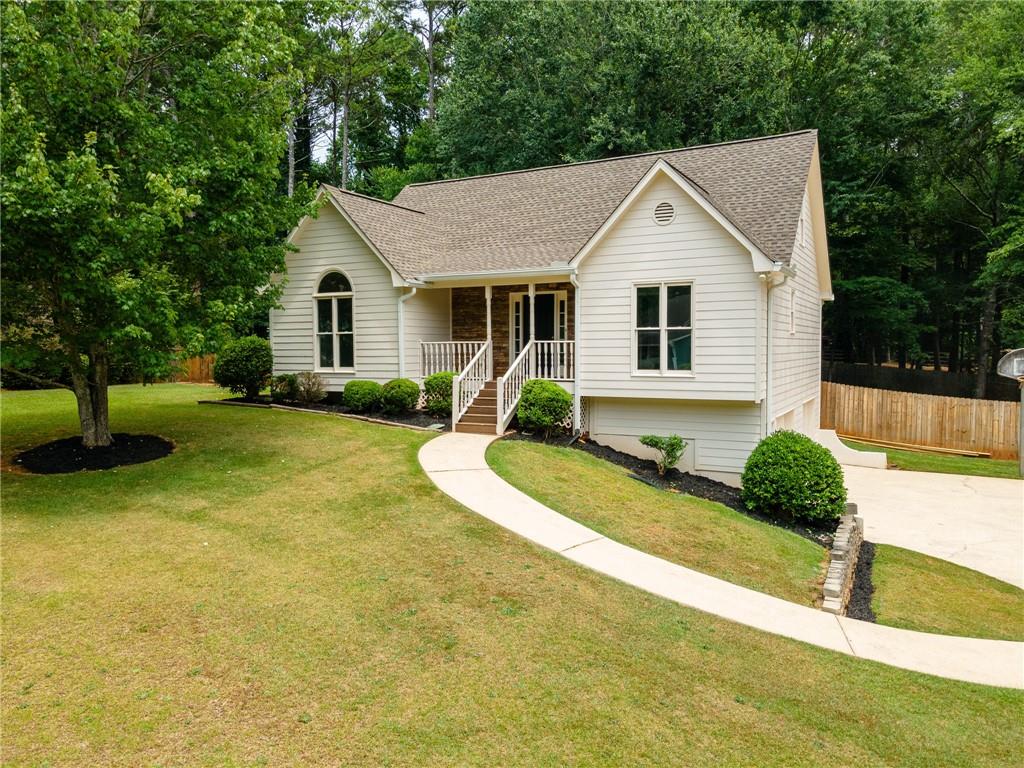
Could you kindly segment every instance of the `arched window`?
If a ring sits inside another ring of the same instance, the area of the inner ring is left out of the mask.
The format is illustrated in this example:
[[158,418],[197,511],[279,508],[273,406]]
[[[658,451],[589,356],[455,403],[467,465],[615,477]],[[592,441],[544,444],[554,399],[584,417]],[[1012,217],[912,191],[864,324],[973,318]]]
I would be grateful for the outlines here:
[[347,277],[339,271],[332,271],[323,276],[320,280],[314,295],[315,312],[317,369],[354,369],[353,295],[351,285]]

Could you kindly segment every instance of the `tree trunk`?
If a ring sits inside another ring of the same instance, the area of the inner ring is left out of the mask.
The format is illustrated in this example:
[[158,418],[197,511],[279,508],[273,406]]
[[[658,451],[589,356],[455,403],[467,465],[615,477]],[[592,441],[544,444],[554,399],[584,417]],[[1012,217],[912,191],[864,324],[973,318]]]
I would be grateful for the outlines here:
[[989,363],[990,358],[998,295],[998,286],[992,286],[986,295],[978,329],[977,353],[976,364],[975,397],[981,399],[985,398],[986,392]]
[[342,111],[342,152],[341,189],[347,189],[349,172],[349,124],[350,102],[349,94],[347,92],[344,97]]
[[294,118],[290,118],[286,129],[287,133],[287,195],[290,199],[294,194],[296,165],[295,162],[296,156],[295,151],[296,135]]
[[76,397],[83,445],[88,448],[108,446],[113,442],[109,427],[108,391],[109,369],[109,359],[106,345],[98,344],[90,347],[88,354],[88,367],[83,367],[80,357],[75,353],[70,355],[72,360],[71,364],[72,388]]

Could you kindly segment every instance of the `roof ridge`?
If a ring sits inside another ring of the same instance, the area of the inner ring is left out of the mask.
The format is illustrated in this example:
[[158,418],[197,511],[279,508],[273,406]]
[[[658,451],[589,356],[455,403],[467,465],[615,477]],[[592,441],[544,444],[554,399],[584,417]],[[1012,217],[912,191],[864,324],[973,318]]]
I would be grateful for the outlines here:
[[423,211],[369,196],[323,183],[322,186],[334,192],[359,198],[367,201],[381,204],[424,215],[427,214]]
[[755,137],[662,150],[658,150],[606,158],[602,158],[497,172],[408,184],[405,188],[420,187],[494,177],[505,176],[552,169],[618,161],[637,158],[663,155],[689,151],[693,150],[770,140],[810,133],[816,134],[818,130],[812,128],[765,136]]

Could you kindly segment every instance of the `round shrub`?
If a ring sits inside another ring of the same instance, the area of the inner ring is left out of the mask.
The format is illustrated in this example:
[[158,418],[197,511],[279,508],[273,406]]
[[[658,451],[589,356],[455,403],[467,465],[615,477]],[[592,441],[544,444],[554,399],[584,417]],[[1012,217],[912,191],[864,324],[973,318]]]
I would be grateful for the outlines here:
[[443,371],[431,375],[425,378],[423,384],[425,408],[431,415],[437,417],[450,416],[452,409],[452,385],[455,374],[449,371]]
[[271,381],[271,398],[276,402],[283,402],[294,401],[298,399],[299,388],[298,377],[295,373],[286,373],[274,377]]
[[560,425],[569,415],[572,408],[572,397],[568,392],[552,381],[540,379],[532,379],[524,383],[517,411],[518,420],[521,427],[530,430],[541,430],[548,434]]
[[363,413],[378,410],[381,402],[382,388],[377,382],[365,380],[351,380],[345,386],[343,392],[343,404],[357,413]]
[[243,395],[249,399],[255,399],[271,377],[273,365],[273,356],[270,343],[266,340],[255,336],[249,336],[230,341],[225,344],[218,354],[215,362],[213,375],[216,383],[234,393]]
[[781,520],[797,519],[812,523],[825,524],[836,521],[845,512],[846,496],[843,474],[840,466],[829,450],[802,434],[786,430],[772,433],[761,441],[748,458],[742,476],[742,499],[745,505],[753,511]]
[[382,389],[381,400],[382,410],[388,415],[399,415],[414,409],[418,403],[420,391],[416,383],[408,379],[394,379],[386,383]]

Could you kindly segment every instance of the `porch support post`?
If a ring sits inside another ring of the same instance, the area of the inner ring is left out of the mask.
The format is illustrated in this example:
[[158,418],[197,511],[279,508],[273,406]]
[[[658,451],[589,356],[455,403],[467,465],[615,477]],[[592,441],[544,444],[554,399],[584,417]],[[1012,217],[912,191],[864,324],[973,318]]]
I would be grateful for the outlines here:
[[536,347],[533,343],[535,338],[535,283],[528,283],[529,309],[529,341],[532,351],[529,357],[528,365],[529,377],[532,378],[536,376],[536,368],[535,364],[536,356]]
[[492,286],[488,285],[485,288],[486,310],[486,335],[489,345],[487,355],[487,380],[493,379],[493,352],[492,329]]
[[573,393],[573,410],[572,414],[573,434],[579,434],[582,430],[581,418],[582,414],[581,402],[580,371],[580,324],[581,290],[575,274],[571,274],[569,278],[574,290],[573,323],[574,327],[573,344],[573,378],[574,382]]

